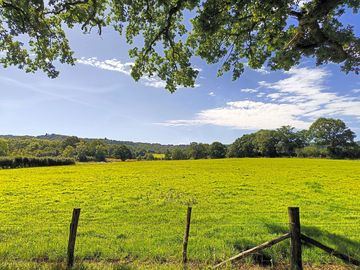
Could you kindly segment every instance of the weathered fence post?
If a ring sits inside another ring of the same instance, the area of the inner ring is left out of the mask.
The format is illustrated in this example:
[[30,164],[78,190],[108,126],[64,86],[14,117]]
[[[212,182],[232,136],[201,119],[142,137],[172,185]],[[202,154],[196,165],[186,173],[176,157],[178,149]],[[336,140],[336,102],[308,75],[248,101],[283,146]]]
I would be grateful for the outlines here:
[[78,224],[80,213],[80,208],[75,208],[73,209],[72,220],[70,226],[70,231],[68,244],[67,257],[67,268],[70,269],[73,267],[74,261],[74,254],[76,237]]
[[289,217],[290,235],[290,269],[293,270],[303,270],[302,263],[301,237],[300,224],[300,219],[299,208],[297,207],[289,207],[288,210]]
[[188,260],[187,255],[188,240],[189,236],[190,228],[191,219],[192,207],[189,206],[187,210],[186,224],[186,228],[184,237],[183,246],[183,264],[186,264]]

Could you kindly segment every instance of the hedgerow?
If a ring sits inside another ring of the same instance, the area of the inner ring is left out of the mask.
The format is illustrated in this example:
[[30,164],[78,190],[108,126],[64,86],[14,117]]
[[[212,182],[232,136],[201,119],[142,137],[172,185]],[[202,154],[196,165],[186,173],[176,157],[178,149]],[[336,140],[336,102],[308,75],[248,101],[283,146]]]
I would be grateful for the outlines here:
[[11,168],[18,168],[35,167],[52,166],[71,165],[75,164],[75,163],[74,159],[67,158],[47,157],[0,157],[0,168],[6,169]]

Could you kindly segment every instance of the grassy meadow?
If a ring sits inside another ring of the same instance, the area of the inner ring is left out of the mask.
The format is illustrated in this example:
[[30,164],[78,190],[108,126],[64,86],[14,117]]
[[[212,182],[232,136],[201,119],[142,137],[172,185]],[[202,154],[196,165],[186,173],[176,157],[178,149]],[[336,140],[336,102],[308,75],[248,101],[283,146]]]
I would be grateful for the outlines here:
[[[73,207],[80,207],[81,211],[76,248],[77,261],[95,261],[158,265],[160,270],[161,265],[180,263],[187,204],[193,205],[193,212],[188,252],[191,263],[202,267],[236,254],[242,250],[271,239],[287,231],[288,225],[287,206],[297,206],[301,208],[302,232],[334,248],[358,258],[360,253],[360,161],[350,161],[309,159],[255,159],[117,162],[102,164],[79,164],[72,166],[0,170],[0,259],[3,263],[44,261],[54,263],[65,261],[69,226]],[[303,246],[303,258],[307,264],[340,263],[337,260],[310,246]],[[288,240],[264,252],[276,263],[288,262]]]

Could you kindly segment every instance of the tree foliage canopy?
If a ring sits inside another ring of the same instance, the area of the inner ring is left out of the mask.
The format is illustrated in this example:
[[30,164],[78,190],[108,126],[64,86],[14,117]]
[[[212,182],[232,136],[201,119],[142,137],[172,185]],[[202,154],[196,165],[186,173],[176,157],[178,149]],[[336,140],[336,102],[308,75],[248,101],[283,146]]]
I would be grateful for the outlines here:
[[131,44],[140,36],[142,47],[133,46],[128,55],[136,60],[132,70],[132,75],[136,81],[143,76],[157,76],[166,82],[168,90],[175,91],[177,86],[194,86],[198,71],[191,63],[192,56],[198,56],[210,63],[220,63],[219,75],[231,70],[234,79],[238,78],[244,70],[245,63],[255,70],[267,64],[272,70],[283,69],[287,70],[298,63],[303,56],[314,57],[318,65],[330,62],[341,63],[341,69],[346,73],[351,72],[360,73],[360,39],[355,35],[353,26],[342,24],[342,16],[347,13],[356,14],[360,5],[360,0],[256,0],[252,1],[234,0],[48,0],[0,0],[0,54],[0,63],[5,67],[13,65],[30,72],[41,69],[51,77],[59,76],[55,66],[55,62],[74,64],[76,60],[71,49],[64,29],[79,25],[85,34],[96,28],[100,35],[104,27],[111,26],[126,38],[127,43]]
[[325,146],[334,147],[340,146],[341,147],[349,145],[354,144],[354,140],[355,136],[354,132],[349,129],[343,121],[339,119],[325,118],[319,118],[310,126],[309,130],[310,136],[316,144]]

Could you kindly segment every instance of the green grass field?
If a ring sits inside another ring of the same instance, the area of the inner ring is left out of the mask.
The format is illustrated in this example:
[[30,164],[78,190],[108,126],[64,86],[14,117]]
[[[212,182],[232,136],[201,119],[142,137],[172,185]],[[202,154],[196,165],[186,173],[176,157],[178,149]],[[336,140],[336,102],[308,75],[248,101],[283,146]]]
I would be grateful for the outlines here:
[[[77,260],[146,263],[157,265],[180,262],[187,203],[194,205],[189,245],[189,258],[195,264],[205,266],[233,255],[244,249],[275,237],[287,231],[288,225],[287,206],[301,206],[302,232],[343,252],[359,258],[360,250],[360,162],[309,159],[231,159],[217,160],[118,162],[103,164],[80,164],[74,166],[0,170],[0,260],[4,262],[21,261],[38,261],[61,262],[66,258],[68,231],[73,207],[81,207],[81,212],[76,249]],[[339,262],[310,246],[303,246],[303,257],[306,262],[315,264]],[[288,258],[288,241],[265,251],[276,262],[286,262]]]
[[155,153],[153,155],[155,159],[165,159],[165,154]]

